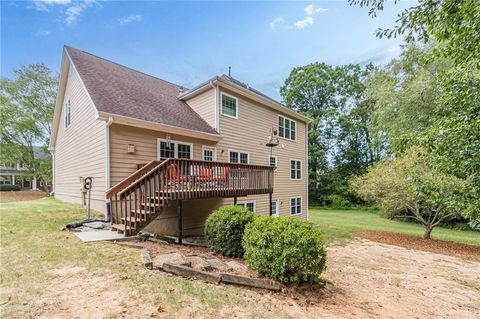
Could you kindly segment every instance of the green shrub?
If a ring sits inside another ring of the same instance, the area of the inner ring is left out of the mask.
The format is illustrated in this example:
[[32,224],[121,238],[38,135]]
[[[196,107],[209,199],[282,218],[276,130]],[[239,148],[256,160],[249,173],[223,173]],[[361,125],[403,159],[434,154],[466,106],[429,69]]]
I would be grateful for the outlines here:
[[16,185],[0,185],[0,191],[18,191],[20,190],[20,186]]
[[246,226],[243,241],[243,246],[245,250],[244,258],[251,267],[263,275],[285,283],[318,282],[320,273],[325,269],[326,257],[326,253],[322,236],[318,228],[307,222],[293,217],[286,217],[274,218],[267,216],[256,217],[254,221]]
[[211,213],[209,217],[207,218],[205,226],[205,234],[211,250],[222,255],[239,257],[243,256],[244,251],[242,245],[242,239],[244,232],[245,226],[254,219],[254,214],[250,211],[242,206],[225,206]]

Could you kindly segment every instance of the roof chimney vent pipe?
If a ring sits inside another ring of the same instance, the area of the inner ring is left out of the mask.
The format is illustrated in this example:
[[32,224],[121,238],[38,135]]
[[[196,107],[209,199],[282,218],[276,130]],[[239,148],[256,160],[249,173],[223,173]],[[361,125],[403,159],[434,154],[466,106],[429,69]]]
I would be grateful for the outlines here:
[[228,76],[231,77],[231,66],[229,66],[228,69]]

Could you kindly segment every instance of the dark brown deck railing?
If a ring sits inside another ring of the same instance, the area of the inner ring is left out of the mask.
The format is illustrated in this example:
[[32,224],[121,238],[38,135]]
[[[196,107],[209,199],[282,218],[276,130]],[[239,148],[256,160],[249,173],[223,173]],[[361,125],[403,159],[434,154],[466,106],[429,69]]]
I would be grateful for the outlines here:
[[221,197],[237,197],[258,194],[273,193],[274,167],[255,165],[184,159],[168,159],[163,161],[151,161],[124,180],[110,189],[107,193],[107,198],[111,198],[111,211],[112,221],[116,228],[124,231],[128,235],[135,233],[151,221],[162,207],[166,206],[171,201],[190,199]]

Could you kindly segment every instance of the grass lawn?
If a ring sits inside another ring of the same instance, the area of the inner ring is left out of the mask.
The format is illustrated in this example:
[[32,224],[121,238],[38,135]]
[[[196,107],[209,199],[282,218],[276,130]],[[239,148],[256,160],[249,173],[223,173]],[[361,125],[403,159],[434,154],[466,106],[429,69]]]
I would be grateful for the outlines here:
[[[221,317],[228,316],[228,310],[241,308],[248,318],[269,318],[273,312],[277,317],[284,318],[288,316],[269,299],[253,291],[225,285],[218,286],[165,275],[157,271],[149,271],[142,266],[138,249],[107,243],[82,243],[73,234],[59,230],[67,223],[84,218],[83,210],[73,205],[67,204],[49,198],[31,201],[0,203],[1,254],[0,293],[0,317],[21,318],[42,316],[51,317],[52,313],[44,313],[48,307],[57,311],[62,307],[74,311],[87,311],[65,303],[57,294],[57,290],[72,286],[65,294],[78,296],[78,307],[86,307],[93,301],[86,299],[91,293],[84,292],[72,283],[91,280],[85,289],[106,281],[106,287],[95,290],[99,295],[93,299],[99,301],[97,312],[104,308],[109,311],[105,316],[98,314],[89,317],[119,318],[129,314],[135,318],[154,317],[159,315],[163,318],[190,317]],[[85,269],[80,273],[63,276],[51,270],[66,269]],[[108,304],[102,303],[102,296],[109,300]],[[61,317],[69,317],[64,313]]]
[[[310,220],[318,225],[324,232],[326,240],[329,242],[336,240],[350,238],[353,232],[370,230],[373,231],[382,231],[403,233],[423,237],[423,226],[419,224],[395,220],[390,220],[379,216],[378,212],[361,210],[334,210],[315,208],[310,208],[309,215]],[[468,231],[462,231],[440,227],[436,227],[432,233],[432,238],[470,244],[480,245],[480,232]]]

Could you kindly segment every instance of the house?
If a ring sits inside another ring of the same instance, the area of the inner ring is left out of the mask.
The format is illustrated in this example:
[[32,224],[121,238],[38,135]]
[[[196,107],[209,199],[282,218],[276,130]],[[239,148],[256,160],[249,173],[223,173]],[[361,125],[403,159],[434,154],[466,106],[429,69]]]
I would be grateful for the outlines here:
[[[21,162],[15,163],[0,163],[0,185],[15,185],[19,186],[21,190],[36,190],[44,186],[41,181],[38,181],[36,176]],[[41,147],[37,146],[33,146],[33,154],[34,158],[46,161],[50,161],[50,153],[43,151]]]
[[162,234],[185,236],[202,234],[205,220],[210,212],[219,207],[232,204],[243,205],[256,213],[298,217],[308,220],[307,128],[308,119],[243,83],[229,76],[216,76],[190,89],[154,77],[71,47],[65,47],[63,53],[58,94],[56,103],[50,149],[53,156],[53,188],[56,198],[68,202],[85,204],[87,194],[82,185],[86,177],[92,177],[91,198],[92,209],[106,213],[117,230],[130,234],[137,232],[141,229]]

